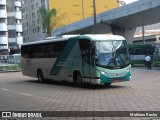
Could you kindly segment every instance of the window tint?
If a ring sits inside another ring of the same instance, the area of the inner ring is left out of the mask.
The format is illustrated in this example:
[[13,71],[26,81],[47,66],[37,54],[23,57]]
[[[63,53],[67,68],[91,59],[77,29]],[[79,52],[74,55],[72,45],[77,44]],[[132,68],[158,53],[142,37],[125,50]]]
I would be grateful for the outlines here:
[[86,39],[80,39],[79,42],[82,56],[82,59],[86,62],[90,64],[90,41]]
[[25,58],[29,58],[29,46],[22,46],[21,49],[21,55]]
[[5,9],[5,5],[0,5],[0,9]]
[[145,56],[147,54],[151,54],[149,55],[153,54],[154,50],[153,52],[154,48],[152,47],[146,47],[143,49]]
[[149,47],[135,48],[129,48],[129,53],[132,55],[142,55],[151,54],[149,55],[153,54],[154,50],[154,47],[153,46],[149,46]]
[[68,41],[59,41],[61,42],[46,43],[40,44],[30,45],[22,46],[21,51],[22,56],[25,58],[54,58],[58,57],[61,52],[65,46],[67,42]]
[[129,51],[130,54],[133,55],[142,55],[143,53],[143,49],[139,48],[133,48],[135,49],[130,48]]

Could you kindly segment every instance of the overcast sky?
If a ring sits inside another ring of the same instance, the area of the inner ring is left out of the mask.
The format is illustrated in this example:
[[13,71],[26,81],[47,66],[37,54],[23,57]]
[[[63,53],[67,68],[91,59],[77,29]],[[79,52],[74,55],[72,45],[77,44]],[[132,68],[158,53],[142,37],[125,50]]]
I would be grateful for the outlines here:
[[128,4],[134,2],[139,0],[122,0]]

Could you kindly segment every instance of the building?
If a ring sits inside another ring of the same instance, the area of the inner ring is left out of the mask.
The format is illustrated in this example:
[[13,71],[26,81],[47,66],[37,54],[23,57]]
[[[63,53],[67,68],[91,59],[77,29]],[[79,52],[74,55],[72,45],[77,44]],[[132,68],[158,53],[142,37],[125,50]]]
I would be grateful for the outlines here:
[[38,11],[40,7],[43,7],[48,9],[48,0],[23,0],[22,3],[22,18],[23,28],[23,32],[24,42],[29,42],[39,40],[46,36],[45,35],[43,28],[42,30],[42,25],[38,15]]
[[[62,20],[60,24],[63,25],[69,24],[82,19],[89,17],[93,15],[93,0],[22,0],[22,14],[23,32],[23,36],[24,42],[38,41],[46,37],[46,35],[45,30],[43,30],[41,22],[38,16],[38,11],[40,7],[48,8],[50,9],[54,8],[58,11],[58,15],[65,14],[65,18]],[[97,0],[97,14],[105,11],[111,9],[115,8],[119,6],[119,1],[117,0],[113,0],[108,1],[108,0],[99,1]],[[82,3],[83,1],[83,5]]]
[[126,5],[126,2],[122,1],[124,0],[119,0],[120,6],[122,6]]
[[160,23],[157,23],[155,24],[144,26],[144,39],[143,36],[143,32],[142,27],[139,27],[137,28],[133,39],[133,43],[160,43]]
[[11,53],[12,54],[18,52],[20,49],[20,45],[21,45],[23,41],[22,32],[21,13],[21,1],[19,0],[0,0],[0,50],[1,54],[7,54]]
[[152,44],[156,43],[160,43],[160,34],[154,34],[150,35],[145,35],[144,37],[144,41],[142,36],[135,36],[133,39],[133,43],[141,44],[145,43]]
[[[59,22],[59,23],[58,27],[73,23],[74,22],[93,16],[93,0],[22,0],[22,14],[23,32],[24,42],[27,42],[41,40],[46,37],[46,35],[45,30],[43,30],[41,22],[38,16],[38,11],[40,7],[48,8],[50,9],[54,8],[58,11],[58,15],[65,14],[65,16],[63,20]],[[126,3],[122,0],[95,0],[96,2],[96,13],[98,14],[108,10],[116,8],[120,6],[126,5]],[[137,28],[136,33],[139,31],[139,28]],[[154,26],[153,30],[155,28]]]
[[[58,12],[59,15],[64,14],[65,14],[65,18],[61,21],[61,25],[66,25],[72,23],[76,21],[83,20],[81,19],[87,18],[93,16],[93,0],[49,0],[49,9],[55,8]],[[95,0],[96,4],[96,14],[98,14],[111,9],[119,7],[119,0]]]

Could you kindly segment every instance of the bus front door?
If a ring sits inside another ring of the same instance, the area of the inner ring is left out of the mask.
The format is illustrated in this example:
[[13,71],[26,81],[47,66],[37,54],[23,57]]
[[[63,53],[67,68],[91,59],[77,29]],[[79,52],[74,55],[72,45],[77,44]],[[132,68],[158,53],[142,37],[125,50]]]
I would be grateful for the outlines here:
[[91,82],[90,79],[91,81],[90,76],[91,78],[90,73],[90,41],[86,39],[85,40],[81,40],[79,41],[80,45],[81,52],[82,56],[82,62],[83,76],[82,76],[84,81],[87,82]]

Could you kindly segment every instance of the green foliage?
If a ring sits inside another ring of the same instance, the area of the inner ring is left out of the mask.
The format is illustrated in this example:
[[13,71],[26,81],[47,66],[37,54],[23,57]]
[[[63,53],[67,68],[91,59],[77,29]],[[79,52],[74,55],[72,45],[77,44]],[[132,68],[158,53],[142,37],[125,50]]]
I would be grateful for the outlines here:
[[3,70],[1,71],[6,70],[21,70],[21,66],[19,64],[15,64],[15,65],[4,66],[0,66],[0,71]]
[[52,30],[56,27],[60,26],[58,23],[64,18],[64,14],[62,14],[59,16],[57,16],[58,11],[57,10],[53,8],[54,9],[49,10],[45,8],[39,8],[39,12],[37,13],[39,13],[39,17],[43,26],[43,29],[45,29],[48,36],[49,38],[51,36]]

